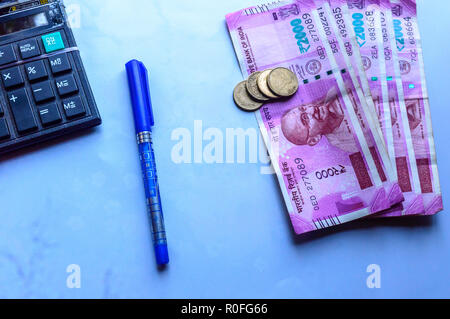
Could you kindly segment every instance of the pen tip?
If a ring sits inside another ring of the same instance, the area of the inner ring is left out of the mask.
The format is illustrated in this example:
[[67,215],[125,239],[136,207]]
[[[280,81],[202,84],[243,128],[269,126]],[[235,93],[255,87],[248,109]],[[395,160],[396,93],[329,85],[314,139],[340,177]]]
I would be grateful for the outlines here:
[[157,245],[155,248],[156,256],[157,265],[162,266],[169,264],[169,258],[168,249],[167,245]]

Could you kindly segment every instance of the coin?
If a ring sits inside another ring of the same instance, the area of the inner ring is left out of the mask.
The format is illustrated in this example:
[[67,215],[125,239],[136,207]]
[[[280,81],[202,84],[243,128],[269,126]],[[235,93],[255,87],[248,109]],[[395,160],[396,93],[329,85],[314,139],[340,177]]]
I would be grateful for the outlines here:
[[268,97],[272,99],[276,99],[279,98],[279,97],[272,93],[269,87],[268,86],[267,79],[268,75],[272,72],[273,69],[267,69],[260,74],[257,80],[257,83],[258,87],[263,94]]
[[240,83],[235,87],[233,97],[234,95],[234,100],[237,106],[245,111],[249,111],[250,112],[256,111],[262,107],[263,103],[257,101],[252,98],[248,92],[246,86],[247,81],[244,81]]
[[247,90],[250,95],[255,99],[262,102],[271,100],[263,94],[258,87],[257,81],[259,76],[262,72],[257,71],[259,72],[255,72],[250,75],[247,81]]
[[267,78],[267,82],[268,86],[272,92],[280,96],[285,97],[289,97],[293,95],[298,91],[299,85],[298,79],[296,75],[289,69],[280,67],[281,68],[276,68],[272,71],[270,73]]

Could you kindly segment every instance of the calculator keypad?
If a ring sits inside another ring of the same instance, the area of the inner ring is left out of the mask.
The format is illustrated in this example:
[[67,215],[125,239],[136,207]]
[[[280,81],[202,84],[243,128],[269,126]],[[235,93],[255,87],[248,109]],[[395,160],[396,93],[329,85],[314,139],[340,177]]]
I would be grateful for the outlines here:
[[18,43],[19,51],[22,58],[22,59],[26,59],[38,56],[41,54],[38,44],[36,39],[28,39]]
[[81,99],[79,96],[63,100],[63,104],[66,116],[69,118],[75,118],[84,115],[86,112],[85,108]]
[[73,75],[71,74],[65,76],[56,78],[55,81],[56,85],[59,95],[63,96],[78,92],[78,87],[75,80]]
[[25,89],[23,88],[18,90],[8,93],[8,98],[11,109],[13,113],[16,125],[19,133],[24,133],[35,130],[38,128],[36,121],[33,114],[32,106],[29,99]]
[[4,86],[8,89],[25,83],[20,70],[19,67],[14,67],[2,71],[1,73]]
[[48,34],[41,37],[45,48],[46,53],[49,53],[60,50],[65,48],[64,42],[63,40],[60,32],[53,32],[55,33]]
[[39,61],[32,62],[27,64],[25,64],[25,71],[30,82],[35,81],[42,79],[47,78],[48,74],[43,60],[39,60]]
[[31,86],[34,98],[34,100],[38,103],[51,99],[55,97],[50,81],[45,81],[33,85]]
[[68,54],[64,53],[49,58],[49,60],[51,68],[53,74],[56,74],[64,72],[69,71],[72,69],[67,55]]
[[58,109],[57,103],[53,103],[51,104],[39,107],[38,110],[40,117],[41,120],[44,126],[49,126],[58,123],[62,121],[62,118]]
[[13,45],[7,45],[5,46],[1,46],[0,49],[0,65],[4,65],[9,63],[17,61],[17,58],[14,50],[12,46]]
[[[27,39],[8,45],[0,46],[0,74],[5,93],[5,98],[8,105],[9,112],[5,112],[5,106],[0,103],[0,144],[6,140],[23,137],[59,125],[69,124],[74,121],[90,115],[91,111],[87,107],[85,93],[81,84],[81,79],[74,64],[74,58],[71,52],[57,53],[66,47],[66,38],[63,31]],[[51,55],[39,58],[44,53]]]

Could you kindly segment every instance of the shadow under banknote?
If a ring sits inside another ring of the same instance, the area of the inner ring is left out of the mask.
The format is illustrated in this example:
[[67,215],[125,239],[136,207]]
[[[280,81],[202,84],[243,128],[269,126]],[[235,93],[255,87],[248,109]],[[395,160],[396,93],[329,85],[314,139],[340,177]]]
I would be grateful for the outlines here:
[[[419,229],[419,228],[428,230],[434,227],[438,223],[435,223],[435,216],[407,216],[405,217],[398,217],[387,219],[379,219],[369,218],[357,220],[349,223],[340,225],[332,228],[328,228],[314,232],[307,233],[302,235],[296,235],[292,229],[291,232],[293,242],[297,245],[303,245],[313,241],[319,240],[326,237],[328,238],[332,235],[347,232],[351,232],[364,230],[401,228],[409,230],[412,229]],[[289,217],[286,223],[290,223]]]

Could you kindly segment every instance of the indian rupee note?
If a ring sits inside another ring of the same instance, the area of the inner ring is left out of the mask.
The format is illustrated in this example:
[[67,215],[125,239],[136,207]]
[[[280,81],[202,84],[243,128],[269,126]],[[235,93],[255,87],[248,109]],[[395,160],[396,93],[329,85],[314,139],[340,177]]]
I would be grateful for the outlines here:
[[387,35],[384,14],[381,10],[380,0],[339,0],[332,1],[335,5],[340,2],[346,23],[350,28],[353,41],[359,48],[361,61],[367,76],[368,84],[374,100],[374,108],[380,121],[387,148],[401,188],[405,198],[405,202],[379,216],[388,217],[419,214],[424,212],[424,204],[420,189],[419,179],[414,150],[411,143],[410,133],[407,126],[405,126],[406,110],[403,96],[400,75],[396,73],[390,46],[389,36]]
[[[421,190],[425,206],[425,215],[433,215],[443,210],[443,202],[438,171],[429,100],[424,68],[423,54],[417,16],[417,6],[415,0],[390,0],[391,11],[387,10],[388,19],[391,26],[391,38],[392,46],[398,57],[397,65],[401,74],[406,111],[407,123],[411,137],[411,143],[414,148]],[[382,2],[387,6],[386,0]]]
[[[347,70],[342,76],[348,91],[356,92],[357,97],[354,101],[354,107],[369,145],[372,155],[375,160],[380,176],[386,188],[391,206],[399,202],[397,195],[399,191],[398,179],[392,166],[391,161],[383,141],[383,137],[376,113],[373,100],[368,83],[366,74],[362,66],[361,60],[356,43],[348,45],[345,43],[339,33],[339,28],[334,19],[331,8],[328,1],[320,0],[315,0],[318,9],[313,13],[318,15],[317,20],[321,22],[319,30],[322,34],[324,46],[328,52],[328,58],[336,63],[336,65]],[[363,83],[366,88],[364,93],[361,84]],[[357,57],[352,63],[351,57]],[[339,11],[335,8],[335,12]]]
[[[296,95],[292,99],[269,104],[255,113],[272,160],[292,223],[297,234],[304,233],[337,225],[383,211],[390,206],[386,191],[354,107],[355,102],[358,98],[356,92],[346,90],[342,74],[343,70],[331,63],[317,27],[320,22],[313,16],[314,4],[306,0],[297,0],[281,6],[258,11],[246,9],[227,15],[226,18],[230,33],[244,77],[256,71],[281,66],[291,69],[299,78],[301,85]],[[399,188],[399,200],[403,199]]]

